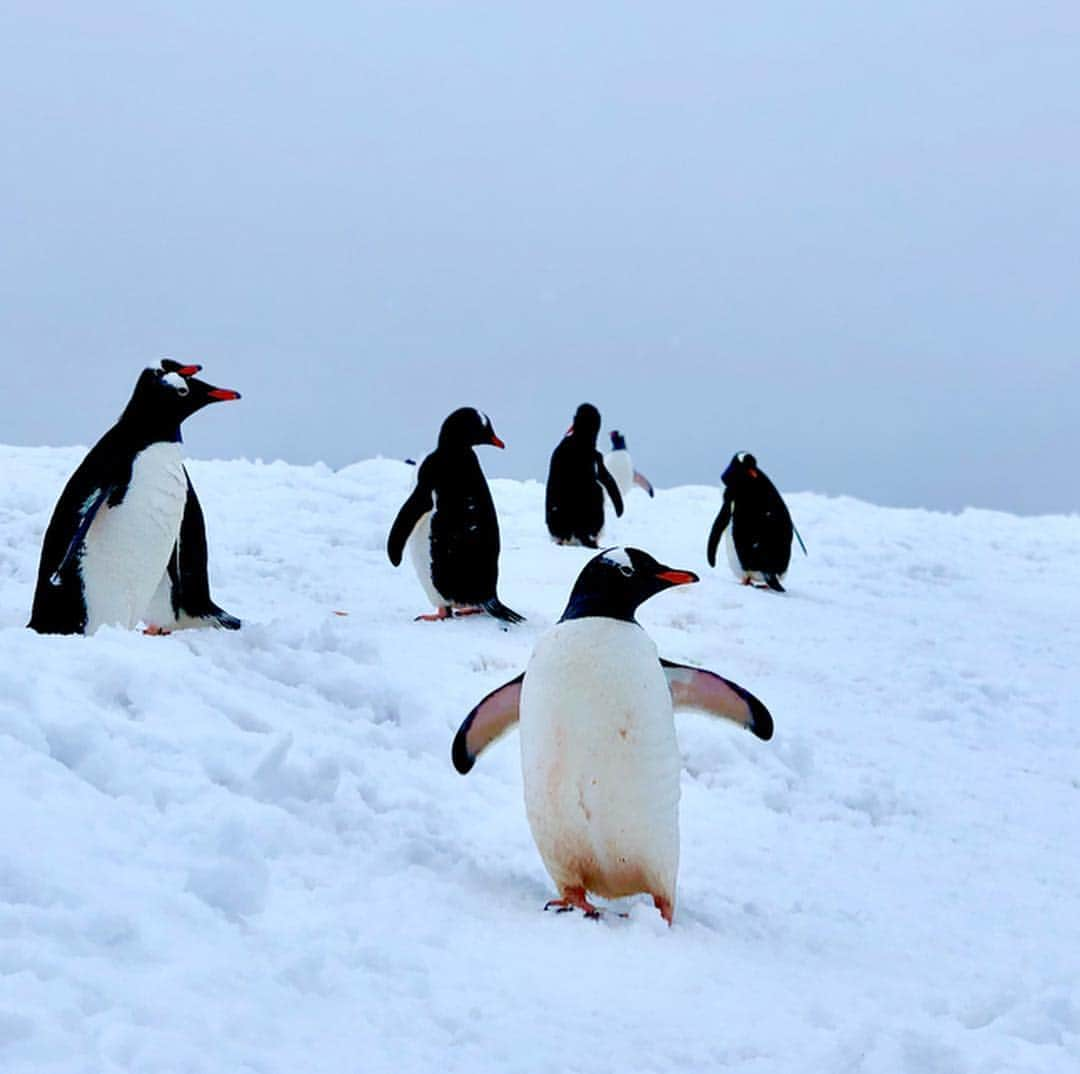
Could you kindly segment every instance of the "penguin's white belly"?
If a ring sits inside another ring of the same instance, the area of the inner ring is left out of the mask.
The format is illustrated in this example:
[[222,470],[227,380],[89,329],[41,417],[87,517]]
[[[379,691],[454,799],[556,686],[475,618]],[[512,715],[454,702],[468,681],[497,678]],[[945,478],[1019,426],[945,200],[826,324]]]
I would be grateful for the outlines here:
[[621,496],[625,500],[633,486],[634,480],[634,471],[631,457],[629,451],[625,449],[617,449],[607,453],[604,458],[605,465],[619,489]]
[[102,505],[86,535],[81,567],[87,615],[87,634],[108,623],[131,628],[143,619],[163,577],[182,522],[187,487],[179,444],[155,443],[144,449],[135,457],[130,482],[122,503],[114,507]]
[[560,891],[579,886],[608,899],[645,891],[674,901],[679,851],[678,820],[680,765],[669,689],[653,642],[638,625],[610,619],[587,618],[558,624],[539,641],[525,674],[520,705],[520,734],[526,811],[541,857]]
[[735,547],[734,538],[734,532],[735,520],[733,507],[732,515],[724,534],[724,545],[729,565],[733,573],[741,580],[756,572],[746,572],[742,566]]
[[433,511],[424,514],[415,525],[406,543],[408,552],[422,587],[433,606],[441,607],[450,603],[435,588],[432,580],[431,531],[431,519]]

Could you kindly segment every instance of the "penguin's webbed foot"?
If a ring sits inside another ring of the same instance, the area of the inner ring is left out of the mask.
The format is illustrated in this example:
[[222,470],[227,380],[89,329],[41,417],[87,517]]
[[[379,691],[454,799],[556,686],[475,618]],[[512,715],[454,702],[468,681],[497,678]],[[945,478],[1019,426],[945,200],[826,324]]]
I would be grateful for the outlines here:
[[544,910],[554,909],[559,913],[569,912],[574,909],[581,909],[587,918],[598,920],[601,915],[600,909],[592,905],[587,899],[585,889],[581,887],[564,889],[561,898],[550,900],[544,905]]
[[414,621],[435,622],[445,620],[452,617],[452,611],[450,607],[446,606],[442,606],[434,613],[422,614],[415,617]]
[[156,625],[150,624],[143,630],[143,634],[147,636],[167,636],[171,634],[171,631]]

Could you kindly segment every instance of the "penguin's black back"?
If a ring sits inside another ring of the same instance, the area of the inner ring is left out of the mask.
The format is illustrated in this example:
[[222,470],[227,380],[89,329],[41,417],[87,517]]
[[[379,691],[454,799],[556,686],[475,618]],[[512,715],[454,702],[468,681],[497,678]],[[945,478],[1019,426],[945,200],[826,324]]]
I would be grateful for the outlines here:
[[595,446],[573,436],[568,436],[557,445],[551,457],[546,489],[546,520],[549,531],[554,538],[561,540],[577,539],[582,541],[594,538],[602,530],[604,522],[603,490],[599,480],[598,467],[604,464]]
[[421,463],[417,483],[431,489],[434,501],[430,534],[432,585],[448,600],[462,604],[482,604],[496,597],[500,543],[498,520],[488,484],[472,447],[460,445],[449,446],[441,445]]
[[87,616],[80,565],[83,552],[82,541],[96,511],[104,505],[115,506],[123,502],[131,477],[135,456],[146,444],[134,440],[119,426],[114,426],[93,447],[66,483],[45,532],[30,620],[27,625],[40,633],[75,634],[85,632]]
[[742,480],[737,485],[726,490],[725,499],[730,499],[733,506],[732,519],[732,537],[737,557],[744,570],[780,575],[786,572],[790,562],[793,525],[789,511],[780,494],[768,477],[758,468],[756,477]]

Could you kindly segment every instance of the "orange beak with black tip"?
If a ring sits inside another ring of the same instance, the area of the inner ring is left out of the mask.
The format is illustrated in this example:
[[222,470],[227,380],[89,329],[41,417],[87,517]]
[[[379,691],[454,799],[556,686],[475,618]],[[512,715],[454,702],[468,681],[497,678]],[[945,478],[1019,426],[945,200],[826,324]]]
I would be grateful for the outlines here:
[[490,443],[491,445],[501,449],[505,449],[505,444],[496,434],[492,433]]
[[207,397],[212,400],[219,401],[225,401],[238,400],[242,397],[238,392],[228,389],[213,388],[207,392]]

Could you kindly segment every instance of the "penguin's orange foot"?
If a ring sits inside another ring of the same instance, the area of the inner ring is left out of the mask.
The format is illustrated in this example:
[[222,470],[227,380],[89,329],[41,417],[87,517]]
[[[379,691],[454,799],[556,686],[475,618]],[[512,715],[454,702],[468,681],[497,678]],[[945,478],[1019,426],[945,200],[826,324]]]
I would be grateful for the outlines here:
[[143,631],[144,635],[151,636],[168,636],[172,632],[157,625],[149,625]]
[[419,621],[432,622],[439,621],[451,618],[452,614],[450,607],[440,607],[435,613],[423,614],[416,616],[414,621]]
[[665,897],[657,895],[653,895],[653,899],[654,905],[670,928],[671,924],[672,926],[674,909],[671,901]]
[[562,898],[548,901],[544,907],[545,911],[552,908],[561,913],[574,909],[580,909],[584,912],[586,917],[596,919],[600,918],[600,910],[587,901],[585,888],[580,887],[564,889]]
[[752,585],[752,580],[750,576],[743,577],[741,584],[744,586],[748,586]]

